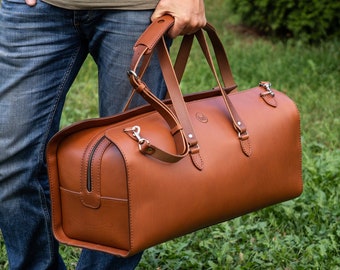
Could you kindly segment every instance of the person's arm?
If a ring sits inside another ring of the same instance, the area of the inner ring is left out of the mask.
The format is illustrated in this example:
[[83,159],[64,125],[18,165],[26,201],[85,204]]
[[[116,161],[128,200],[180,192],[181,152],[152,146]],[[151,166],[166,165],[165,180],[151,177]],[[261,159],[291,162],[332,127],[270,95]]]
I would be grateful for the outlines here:
[[160,0],[150,20],[154,20],[166,14],[173,16],[175,20],[174,22],[174,26],[169,30],[168,34],[172,39],[179,35],[190,34],[194,32],[200,28],[204,27],[207,21],[206,20],[204,2],[203,0]]
[[[174,38],[179,35],[189,34],[194,32],[206,24],[205,9],[203,0],[160,0],[150,20],[154,20],[166,14],[173,16],[175,20],[174,22],[174,26],[170,29],[168,33],[171,38]],[[36,4],[36,0],[25,0],[26,4],[30,6],[34,6]]]

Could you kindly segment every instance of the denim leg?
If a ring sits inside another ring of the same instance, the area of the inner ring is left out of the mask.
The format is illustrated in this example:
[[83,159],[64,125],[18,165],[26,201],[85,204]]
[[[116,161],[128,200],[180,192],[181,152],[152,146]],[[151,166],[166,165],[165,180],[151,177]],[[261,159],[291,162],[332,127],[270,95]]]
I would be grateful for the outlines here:
[[53,237],[51,228],[49,189],[44,156],[46,143],[52,134],[58,130],[61,111],[66,93],[86,56],[87,50],[83,49],[72,23],[73,13],[67,13],[40,2],[35,7],[29,8],[23,0],[2,0],[0,13],[0,154],[0,227],[5,241],[9,262],[11,269],[66,269],[58,253],[58,244]]
[[[112,11],[104,12],[100,20],[96,25],[96,30],[91,38],[89,50],[98,65],[99,87],[99,107],[101,116],[106,116],[121,112],[124,107],[131,92],[132,87],[127,77],[127,72],[129,69],[131,60],[133,53],[133,46],[141,34],[150,23],[150,18],[152,14],[151,10],[145,11]],[[165,96],[166,90],[157,55],[154,55],[146,72],[143,78],[154,94],[161,98]],[[130,108],[144,104],[143,98],[136,94],[131,104]]]
[[[131,86],[126,73],[129,68],[133,52],[133,45],[141,34],[150,23],[150,19],[152,11],[104,11],[96,22],[93,30],[92,25],[83,23],[90,18],[83,15],[83,22],[80,27],[89,40],[89,48],[90,52],[98,66],[98,72],[100,111],[101,116],[109,116],[121,112],[125,105],[131,93]],[[78,269],[95,269],[130,270],[135,268],[142,257],[142,252],[136,255],[125,259],[94,251],[83,249],[77,268]],[[158,58],[154,56],[147,71],[143,78],[156,95],[161,98],[165,97],[166,89],[159,65]],[[137,95],[132,102],[131,107],[137,106],[143,103],[143,99]]]
[[[131,88],[125,75],[131,59],[133,43],[149,22],[151,11],[131,13],[128,24],[125,16],[130,12],[76,12],[63,10],[40,2],[34,7],[28,7],[23,0],[2,0],[0,14],[0,154],[0,227],[5,241],[11,269],[66,269],[58,252],[58,244],[51,233],[50,206],[49,191],[44,154],[47,141],[58,129],[61,112],[66,94],[86,56],[89,48],[97,63],[99,70],[100,115],[111,115],[121,110],[127,99]],[[84,250],[78,265],[78,269],[133,269],[138,263],[142,254],[126,259],[94,251]],[[153,62],[145,79],[157,95],[163,97],[165,89],[157,62]],[[114,13],[120,13],[120,19],[114,19]],[[120,46],[116,53],[111,50]],[[91,20],[83,21],[86,17]]]

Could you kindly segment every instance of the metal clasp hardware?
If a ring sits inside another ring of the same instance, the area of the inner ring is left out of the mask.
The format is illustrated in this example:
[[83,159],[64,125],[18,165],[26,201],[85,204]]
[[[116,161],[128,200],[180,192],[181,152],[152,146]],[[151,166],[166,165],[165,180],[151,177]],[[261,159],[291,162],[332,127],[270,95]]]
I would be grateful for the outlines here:
[[141,128],[138,126],[134,126],[131,128],[126,128],[125,127],[124,132],[132,132],[133,137],[135,137],[140,145],[146,142],[147,143],[148,143],[150,142],[146,139],[142,137],[141,138],[140,132]]
[[269,94],[274,97],[275,95],[275,94],[271,89],[271,83],[269,82],[261,82],[260,81],[259,86],[265,88],[266,90],[267,91],[260,94],[261,97]]
[[200,149],[199,145],[197,144],[190,147],[189,145],[189,150],[190,154],[194,154],[199,153]]
[[138,76],[136,72],[132,70],[128,70],[127,73],[128,77],[133,76],[134,76],[137,80]]
[[247,131],[243,133],[239,132],[238,133],[238,138],[241,140],[246,140],[250,137],[249,136]]

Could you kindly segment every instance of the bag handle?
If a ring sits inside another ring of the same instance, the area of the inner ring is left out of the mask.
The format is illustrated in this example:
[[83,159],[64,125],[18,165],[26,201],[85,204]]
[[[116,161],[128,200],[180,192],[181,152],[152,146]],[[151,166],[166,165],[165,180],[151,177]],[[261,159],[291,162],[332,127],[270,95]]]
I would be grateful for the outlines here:
[[[229,75],[224,77],[222,71],[221,73],[225,85],[233,83],[229,88],[223,88],[218,78],[212,59],[205,37],[201,30],[196,33],[197,38],[207,61],[215,77],[227,108],[232,119],[235,130],[236,130],[241,141],[247,140],[248,136],[246,127],[244,123],[238,114],[227,94],[224,89],[230,90],[229,89],[233,90],[236,86],[233,79],[227,57],[225,51],[221,42],[217,35],[216,30],[209,24],[204,28],[208,34],[213,46],[215,55],[218,60],[219,70],[221,71],[227,70],[231,73],[226,75]],[[247,150],[245,154],[249,155]],[[224,62],[219,60],[224,59]]]
[[[214,51],[215,55],[223,53],[224,55],[217,57],[217,61],[224,85],[224,90],[228,93],[237,88],[237,87],[233,79],[231,69],[228,60],[222,45],[222,48],[217,45],[221,46],[221,42],[215,42],[219,39],[213,26],[208,23],[205,28],[206,29],[211,28],[210,39],[216,41],[212,43],[214,47]],[[187,63],[193,42],[195,34],[189,35],[184,35],[178,52],[174,66],[175,73],[179,83],[180,83]],[[144,53],[144,58],[138,76],[142,78],[150,61],[152,55],[153,47],[156,44],[155,39],[159,37],[156,35],[144,33],[137,41],[135,47],[139,46],[142,44],[146,45],[146,46],[150,52],[146,56]],[[161,23],[163,24],[159,31],[164,33],[173,26],[173,20],[169,19],[168,16],[165,16],[164,22],[162,18]],[[135,91],[133,90],[123,110],[124,111],[128,110],[130,104],[135,93]],[[133,60],[138,62],[138,59]]]
[[[131,69],[129,72],[130,81],[135,90],[141,94],[162,116],[167,115],[168,119],[164,118],[168,122],[177,122],[169,112],[163,113],[167,110],[162,106],[163,102],[153,95],[151,91],[141,80],[137,75],[136,70],[143,57],[151,54],[157,45],[158,48],[158,54],[160,61],[164,78],[166,82],[175,111],[184,132],[177,132],[172,135],[177,135],[183,136],[180,141],[184,142],[186,141],[189,148],[189,152],[195,166],[199,169],[203,169],[203,162],[199,154],[199,148],[197,140],[189,118],[188,113],[179,85],[177,78],[164,42],[163,36],[173,24],[173,17],[166,15],[151,24],[138,40],[134,47],[134,55],[131,62]],[[243,152],[248,156],[250,155],[250,147],[248,137],[244,123],[240,119],[225,91],[222,87],[217,76],[206,41],[199,36],[198,39],[205,56],[218,83],[226,105],[233,121],[233,127],[237,130],[240,140]],[[209,37],[212,41],[215,54],[217,56],[218,64],[224,82],[227,87],[237,88],[233,80],[227,58],[222,45],[213,27],[208,25],[204,28],[208,33]],[[158,151],[155,147],[151,153],[161,153],[162,160],[171,159],[174,155],[169,153]],[[185,65],[186,61],[179,65],[184,72]],[[183,71],[177,71],[178,76],[182,77]],[[185,156],[185,151],[174,156]],[[146,154],[151,154],[143,151],[140,146],[141,151]],[[151,98],[153,103],[149,102]],[[198,33],[203,30],[199,30]],[[185,45],[191,48],[191,46]]]
[[[223,89],[229,93],[238,87],[234,81],[228,59],[222,44],[218,37],[214,28],[211,24],[207,23],[203,29],[207,32],[212,43],[217,62],[224,86]],[[175,62],[174,67],[178,81],[180,82],[182,78],[189,56],[195,35],[197,39],[207,60],[211,69],[213,64],[208,47],[206,47],[206,42],[203,34],[202,37],[202,31],[197,31],[196,33],[189,35],[184,35]]]
[[[194,34],[196,37],[201,47],[203,53],[215,78],[224,101],[232,120],[234,129],[236,130],[239,138],[242,150],[246,156],[251,156],[251,149],[249,141],[249,136],[245,124],[240,117],[229,98],[225,89],[230,91],[236,88],[231,72],[230,66],[228,62],[227,57],[222,44],[214,28],[209,24],[204,28],[211,39],[219,67],[222,68],[221,73],[224,85],[228,85],[225,82],[229,83],[229,86],[223,87],[218,77],[203,31],[201,29]],[[186,108],[178,82],[176,86],[177,77],[174,74],[174,72],[168,72],[173,70],[170,58],[163,39],[163,45],[159,47],[158,54],[165,81],[166,81],[171,100],[175,103],[180,101],[181,105]],[[179,117],[181,123],[183,119]],[[174,103],[175,110],[177,113],[176,107]]]
[[[174,20],[170,15],[166,15],[152,23],[140,37],[135,44],[134,49],[134,54],[130,66],[131,70],[129,72],[130,81],[135,90],[140,94],[148,101],[148,99],[157,100],[161,103],[164,103],[153,95],[151,91],[146,86],[137,75],[137,68],[143,57],[150,55],[158,44],[162,44],[166,47],[163,43],[159,42],[169,29],[173,26]],[[189,120],[187,109],[179,88],[179,84],[174,74],[169,76],[174,78],[178,94],[172,95],[172,102],[174,106],[177,117],[180,121],[181,125],[183,128],[184,133],[175,133],[178,134],[184,135],[183,141],[186,141],[189,148],[188,150],[195,166],[199,169],[203,168],[202,160],[199,154],[199,149],[198,142],[193,129],[190,119]],[[170,63],[171,68],[167,71],[172,73],[173,69]],[[168,154],[170,160],[173,155],[172,154]],[[163,106],[157,106],[156,110]],[[165,113],[158,110],[159,113],[163,114]],[[149,151],[156,153],[155,148],[154,151]],[[168,77],[166,74],[164,77]]]

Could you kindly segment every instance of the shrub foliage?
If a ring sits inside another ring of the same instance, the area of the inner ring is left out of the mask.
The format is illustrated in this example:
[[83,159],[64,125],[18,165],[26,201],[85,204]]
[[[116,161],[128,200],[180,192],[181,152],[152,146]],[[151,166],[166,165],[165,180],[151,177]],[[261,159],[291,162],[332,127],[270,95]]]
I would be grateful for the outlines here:
[[340,2],[331,0],[314,0],[310,1],[288,0],[279,0],[275,1],[265,0],[230,0],[230,7],[240,18],[243,24],[253,27],[262,33],[268,35],[283,38],[293,38],[309,42],[318,42],[322,40],[335,37],[340,35]]

